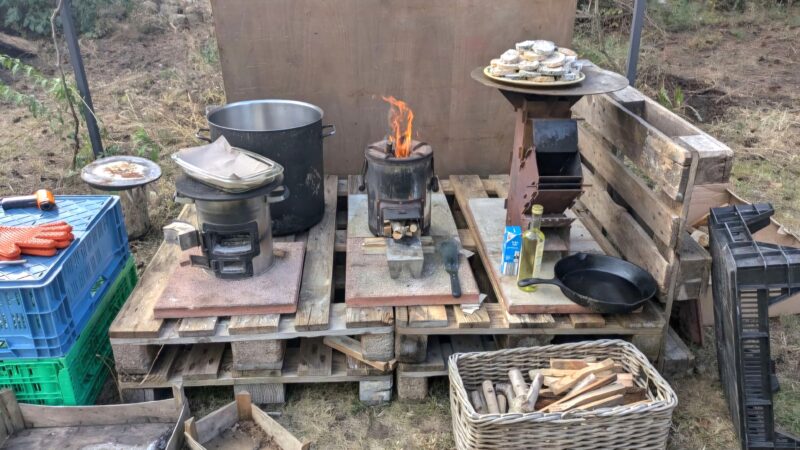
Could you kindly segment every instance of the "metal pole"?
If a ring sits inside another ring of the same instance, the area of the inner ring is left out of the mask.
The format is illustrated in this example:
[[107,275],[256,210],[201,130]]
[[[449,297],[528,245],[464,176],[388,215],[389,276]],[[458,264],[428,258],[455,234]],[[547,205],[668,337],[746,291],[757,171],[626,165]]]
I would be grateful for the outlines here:
[[90,140],[95,157],[99,157],[103,152],[103,148],[100,133],[96,119],[94,115],[94,109],[79,46],[78,37],[71,13],[72,9],[70,0],[62,0],[62,6],[60,12],[63,30],[69,51],[70,62],[73,68],[76,79],[77,88],[84,103],[80,105],[87,127]]
[[629,49],[627,61],[627,73],[626,75],[631,86],[635,84],[640,47],[641,34],[646,6],[646,0],[634,0],[632,24]]

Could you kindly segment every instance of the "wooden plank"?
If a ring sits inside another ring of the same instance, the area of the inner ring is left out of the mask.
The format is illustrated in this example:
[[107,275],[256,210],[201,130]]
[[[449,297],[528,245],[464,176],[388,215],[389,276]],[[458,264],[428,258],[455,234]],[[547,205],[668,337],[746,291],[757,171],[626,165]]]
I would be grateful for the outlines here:
[[[433,305],[429,306],[412,306],[408,307],[408,326],[413,327],[427,327],[446,326],[448,322],[446,307],[443,305]],[[459,309],[461,307],[455,307]]]
[[607,237],[616,247],[624,258],[650,272],[657,281],[662,292],[667,292],[669,288],[669,280],[670,264],[662,255],[650,236],[645,231],[625,209],[613,201],[606,191],[600,188],[591,172],[584,170],[584,180],[593,186],[587,189],[579,201],[594,217],[603,228]]
[[332,366],[332,349],[330,346],[323,344],[323,339],[319,338],[313,338],[309,339],[301,339],[298,352],[300,360],[297,369],[298,375],[303,376],[313,375],[322,376],[327,376],[331,374]]
[[176,423],[138,423],[122,425],[81,425],[70,427],[27,429],[8,439],[3,445],[4,450],[57,449],[69,450],[74,449],[138,449],[157,448],[165,443],[165,438],[169,436]]
[[361,344],[358,340],[345,336],[339,336],[335,337],[332,336],[323,338],[323,344],[359,361],[383,372],[391,369],[395,364],[391,361],[375,361],[365,358],[361,350]]
[[54,406],[45,406],[25,404],[18,404],[27,428],[38,428],[71,427],[83,425],[114,425],[156,422],[170,423],[174,424],[179,413],[173,400],[168,398],[166,400],[116,405],[84,406],[70,407],[69,414],[64,414],[64,407]]
[[607,95],[598,95],[594,96],[586,96],[573,107],[573,112],[578,116],[583,118],[606,139],[624,154],[671,198],[681,201],[689,180],[689,168],[691,164],[691,155],[689,151],[676,143],[663,133],[624,107]]
[[146,379],[153,382],[165,382],[169,379],[172,372],[173,366],[179,355],[183,351],[188,351],[185,347],[178,345],[174,346],[166,346],[162,347],[152,368],[146,376]]
[[347,328],[356,328],[375,327],[392,326],[394,323],[394,313],[392,307],[376,307],[370,308],[346,307],[346,320]]
[[[235,334],[230,332],[229,327],[234,318],[220,317],[218,322],[216,335],[204,337],[180,337],[177,332],[177,321],[167,321],[161,331],[159,336],[154,338],[141,338],[111,339],[112,345],[118,346],[123,345],[171,345],[180,344],[240,342],[258,340],[282,340],[307,337],[319,337],[339,335],[359,335],[367,333],[384,334],[392,331],[393,320],[387,324],[383,321],[387,318],[382,316],[371,325],[361,327],[357,325],[361,319],[358,314],[351,313],[351,318],[350,328],[347,327],[347,306],[342,303],[334,303],[331,307],[331,317],[329,330],[307,331],[299,331],[294,328],[294,315],[281,315],[278,329],[273,332],[258,332],[244,333],[244,329]],[[391,308],[386,312],[391,313]],[[371,319],[368,315],[365,319]],[[360,323],[368,323],[366,320]]]
[[570,314],[570,320],[575,328],[601,328],[605,326],[606,322],[602,315],[598,314]]
[[196,421],[195,425],[198,437],[197,441],[201,444],[205,444],[218,436],[224,431],[232,426],[239,421],[237,402],[234,401],[212,412],[206,416]]
[[192,318],[188,318],[180,319],[178,330],[178,335],[184,337],[190,337],[209,336],[214,335],[218,317],[194,317]]
[[9,389],[2,389],[0,392],[0,406],[2,404],[4,419],[8,419],[13,428],[7,433],[10,435],[17,431],[22,431],[25,427],[23,416],[15,395],[13,391]]
[[[506,0],[500,9],[489,3],[462,0],[441,3],[424,0],[392,0],[382,1],[342,0],[330,3],[307,0],[277,0],[269,3],[270,14],[264,18],[260,13],[266,4],[253,0],[214,0],[212,6],[227,102],[258,98],[299,98],[319,106],[325,111],[325,119],[333,118],[338,131],[335,137],[325,140],[325,173],[342,174],[357,173],[361,170],[364,146],[381,138],[387,131],[387,105],[380,100],[379,94],[393,95],[408,102],[416,112],[420,138],[435,145],[437,174],[466,173],[497,173],[508,169],[508,151],[512,148],[511,132],[504,132],[513,121],[513,110],[502,96],[471,79],[469,74],[477,65],[484,64],[517,41],[526,38],[548,39],[565,46],[572,41],[576,0]],[[414,68],[386,70],[399,62],[414,59]],[[324,67],[325,84],[318,83],[320,74],[317,67]],[[301,19],[304,25],[298,28],[292,24]]]
[[380,375],[384,374],[384,372],[366,364],[348,355],[346,356],[347,370],[347,376],[359,376]]
[[477,244],[474,239],[473,235],[471,233],[468,229],[458,229],[458,236],[463,248],[469,251],[476,252],[477,250]]
[[182,373],[183,378],[189,380],[213,379],[217,376],[225,346],[222,344],[194,344],[188,354],[186,365]]
[[486,305],[483,305],[471,314],[465,314],[460,306],[451,306],[454,316],[455,322],[458,326],[458,328],[487,328],[490,324],[490,317]]
[[327,175],[324,184],[325,210],[322,221],[309,230],[299,299],[295,316],[295,325],[298,330],[326,330],[329,326],[330,308],[332,288],[334,245],[336,227],[335,220],[337,204],[336,190],[338,181],[334,175]]
[[[180,253],[178,246],[162,243],[150,262],[134,290],[112,323],[109,330],[109,337],[116,338],[157,337],[164,321],[153,317],[153,307],[166,287],[169,277],[176,267]],[[177,220],[191,222],[195,219],[194,205],[186,205],[181,212]]]
[[289,432],[262,410],[255,405],[252,405],[251,417],[277,445],[281,450],[307,450],[311,447],[309,442],[302,442]]
[[444,355],[443,346],[448,347],[448,356],[452,351],[449,343],[442,343],[437,336],[433,336],[428,339],[427,352],[425,361],[418,363],[400,363],[398,366],[398,372],[406,376],[426,377],[435,376],[447,375],[447,361]]
[[637,175],[625,166],[624,162],[613,154],[614,148],[611,144],[589,125],[581,122],[578,126],[579,142],[581,156],[587,160],[595,170],[595,174],[601,177],[616,190],[616,191],[653,232],[654,236],[670,248],[675,248],[682,223],[679,210],[676,212],[671,205],[661,200],[657,194]]
[[235,316],[231,317],[227,332],[233,335],[246,334],[255,334],[278,332],[281,314],[266,314],[264,315],[249,315]]

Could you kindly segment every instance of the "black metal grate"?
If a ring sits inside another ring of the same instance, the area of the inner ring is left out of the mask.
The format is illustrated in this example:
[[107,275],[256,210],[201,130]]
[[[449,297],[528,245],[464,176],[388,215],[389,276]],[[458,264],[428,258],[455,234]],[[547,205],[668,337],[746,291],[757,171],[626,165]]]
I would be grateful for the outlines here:
[[768,307],[800,290],[800,249],[791,248],[755,242],[752,233],[766,226],[773,211],[770,204],[752,205],[741,205],[712,209],[709,218],[712,260],[712,273],[717,353],[720,376],[734,424],[743,449],[752,450],[771,449],[800,449],[800,441],[796,438],[775,431],[773,412]]

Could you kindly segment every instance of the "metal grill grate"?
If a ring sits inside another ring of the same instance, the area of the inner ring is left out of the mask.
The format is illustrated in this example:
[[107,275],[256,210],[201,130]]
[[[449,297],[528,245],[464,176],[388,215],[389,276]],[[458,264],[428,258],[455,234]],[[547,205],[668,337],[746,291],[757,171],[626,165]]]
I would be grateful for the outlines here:
[[717,354],[720,376],[734,424],[743,449],[752,450],[771,449],[800,449],[799,439],[774,431],[769,333],[769,305],[779,301],[800,290],[800,249],[790,248],[755,242],[751,234],[768,224],[773,211],[770,204],[742,205],[712,209],[709,218],[712,260],[712,273]]

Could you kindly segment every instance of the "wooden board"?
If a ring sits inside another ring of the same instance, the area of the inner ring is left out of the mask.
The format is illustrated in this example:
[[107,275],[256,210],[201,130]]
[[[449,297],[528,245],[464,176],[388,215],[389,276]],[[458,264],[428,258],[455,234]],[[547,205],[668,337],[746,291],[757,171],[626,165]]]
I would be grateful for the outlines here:
[[[425,254],[422,278],[414,279],[406,269],[398,279],[392,279],[389,275],[389,270],[385,255],[368,253],[363,246],[365,240],[372,237],[367,224],[367,196],[363,194],[355,194],[348,197],[348,226],[345,299],[348,306],[404,306],[458,304],[478,303],[480,293],[467,259],[462,255],[459,270],[459,276],[463,295],[459,299],[452,296],[449,276],[444,269],[438,252]],[[440,192],[432,195],[430,236],[434,237],[434,245],[444,239],[458,236],[458,232],[445,196]]]
[[405,306],[424,305],[469,304],[478,303],[480,293],[467,259],[462,254],[459,270],[459,276],[463,295],[458,298],[452,296],[449,274],[445,271],[438,253],[426,255],[421,278],[413,279],[407,270],[396,279],[389,277],[389,270],[385,255],[365,255],[362,246],[364,238],[348,238],[348,257],[346,263],[346,282],[345,297],[347,305],[363,307],[370,306]]
[[184,379],[191,380],[215,379],[221,363],[222,356],[226,346],[222,344],[194,344],[188,354],[183,373]]
[[[286,255],[280,258],[276,257],[272,267],[266,272],[255,277],[235,280],[223,280],[206,271],[191,266],[179,267],[172,273],[166,287],[154,307],[154,316],[158,318],[173,318],[219,316],[249,314],[292,313],[296,311],[305,250],[305,242],[274,242],[275,251],[284,251]],[[193,249],[195,253],[200,249]]]
[[[547,285],[540,285],[535,292],[526,292],[519,289],[516,284],[516,277],[510,276],[503,276],[500,271],[505,220],[504,200],[497,198],[478,198],[469,200],[469,209],[466,214],[471,215],[476,225],[475,232],[485,255],[484,265],[489,273],[499,284],[498,300],[505,305],[509,313],[515,314],[519,313],[548,314],[592,313],[589,309],[575,303],[565,297],[558,287]],[[542,263],[540,277],[545,278],[552,278],[555,264],[560,258],[560,254],[545,252]],[[576,230],[580,226],[578,221],[572,225]],[[596,247],[596,252],[600,253],[600,249]]]
[[325,204],[325,211],[322,221],[310,229],[306,245],[306,253],[303,271],[303,275],[295,319],[295,325],[298,330],[324,330],[329,327],[330,305],[331,301],[333,270],[334,244],[336,227],[337,187],[338,181],[337,177],[328,175],[325,180],[324,188]]
[[[325,112],[325,122],[337,125],[337,135],[326,140],[326,173],[355,174],[361,170],[364,146],[385,136],[387,106],[379,97],[390,94],[408,102],[416,113],[415,127],[421,139],[435,145],[437,174],[445,175],[453,173],[502,173],[508,169],[508,157],[512,145],[513,109],[497,91],[479,84],[469,77],[471,69],[485,64],[522,39],[549,39],[567,47],[572,39],[576,0],[505,0],[501,9],[495,3],[475,0],[438,1],[420,0],[342,0],[323,2],[312,0],[213,0],[212,8],[227,100],[231,102],[259,98],[279,98],[300,99],[320,106]],[[414,62],[398,68],[398,62]]]
[[195,337],[210,336],[214,334],[218,318],[216,317],[195,317],[193,318],[187,318],[181,319],[178,328],[178,334],[182,337]]
[[136,424],[40,428],[29,428],[16,433],[4,443],[2,448],[8,450],[22,450],[56,448],[63,450],[78,450],[90,448],[158,448],[159,439],[171,431],[175,424],[163,423],[142,423]]
[[332,354],[332,348],[324,344],[322,338],[315,338],[311,339],[304,339],[300,341],[300,346],[297,351],[300,359],[297,370],[298,375],[302,376],[315,375],[322,376],[331,374]]

